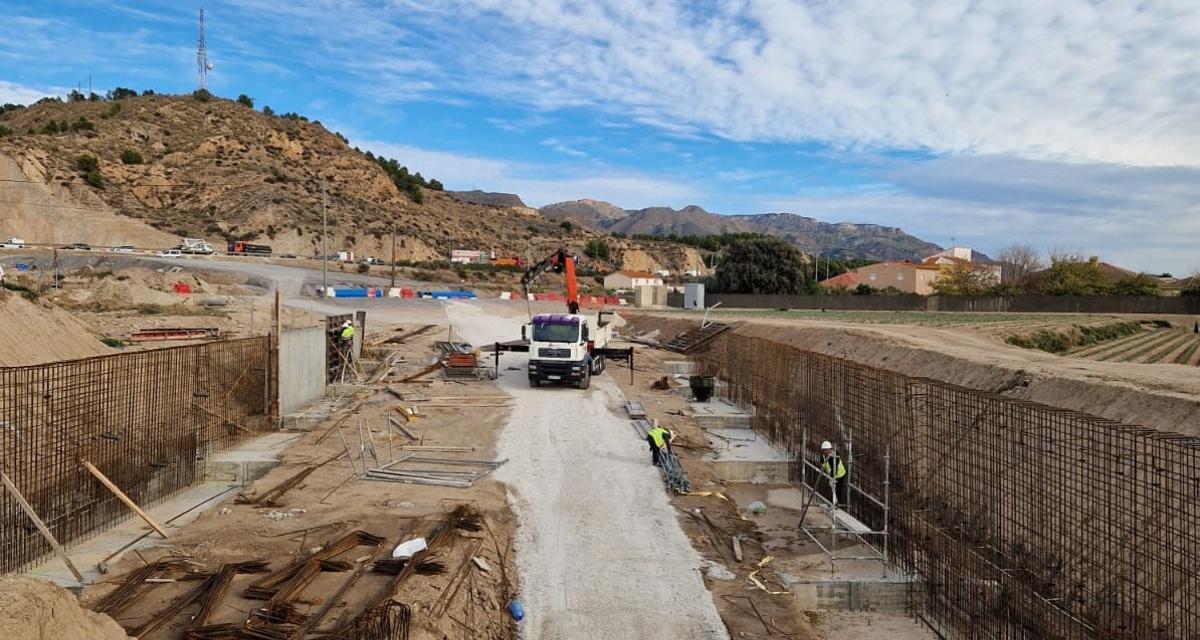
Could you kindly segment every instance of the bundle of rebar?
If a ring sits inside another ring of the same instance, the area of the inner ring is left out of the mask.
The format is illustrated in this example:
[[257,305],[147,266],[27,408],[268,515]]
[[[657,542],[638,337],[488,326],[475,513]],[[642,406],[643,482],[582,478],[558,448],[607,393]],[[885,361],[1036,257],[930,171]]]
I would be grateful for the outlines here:
[[329,562],[338,556],[358,546],[378,546],[384,539],[360,530],[355,530],[324,546],[316,552],[304,558],[299,559],[251,584],[242,591],[242,596],[249,599],[262,600],[272,600],[287,583],[292,580],[313,561],[318,572],[323,562],[332,569],[345,570],[350,566],[344,563]]
[[680,494],[685,494],[691,492],[690,483],[677,457],[672,452],[665,450],[660,450],[660,466],[668,488],[675,493]]
[[[408,558],[385,558],[374,561],[371,571],[388,575],[398,575],[412,559]],[[427,554],[417,561],[415,572],[421,575],[433,575],[444,573],[446,569],[445,565],[436,554]]]
[[148,587],[146,580],[154,578],[159,578],[171,571],[182,570],[187,566],[187,562],[181,559],[164,558],[153,561],[149,564],[129,572],[119,586],[99,601],[92,609],[97,612],[115,616],[121,613],[139,599],[144,593]]
[[348,628],[330,637],[340,640],[409,640],[412,613],[409,605],[389,600],[368,609],[352,620]]

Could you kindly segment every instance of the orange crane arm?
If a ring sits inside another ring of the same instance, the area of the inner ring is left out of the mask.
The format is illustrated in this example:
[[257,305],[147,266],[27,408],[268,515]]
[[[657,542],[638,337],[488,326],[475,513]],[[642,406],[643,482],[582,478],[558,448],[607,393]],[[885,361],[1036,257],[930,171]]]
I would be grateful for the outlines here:
[[575,270],[575,260],[573,256],[567,255],[565,258],[565,277],[567,292],[567,300],[569,310],[574,304],[574,309],[578,310],[578,287]]

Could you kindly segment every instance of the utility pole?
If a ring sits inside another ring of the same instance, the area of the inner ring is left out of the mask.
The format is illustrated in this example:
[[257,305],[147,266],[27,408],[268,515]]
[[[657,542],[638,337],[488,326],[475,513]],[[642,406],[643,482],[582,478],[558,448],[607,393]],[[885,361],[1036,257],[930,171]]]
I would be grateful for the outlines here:
[[321,179],[322,209],[322,243],[321,241],[322,257],[321,255],[323,276],[321,296],[327,296],[328,284],[328,265],[327,236],[327,210],[325,184],[324,176],[322,174]]
[[396,272],[396,251],[395,228],[395,224],[393,220],[391,231],[391,242],[392,246],[391,257],[391,288],[395,288],[396,284],[395,280]]

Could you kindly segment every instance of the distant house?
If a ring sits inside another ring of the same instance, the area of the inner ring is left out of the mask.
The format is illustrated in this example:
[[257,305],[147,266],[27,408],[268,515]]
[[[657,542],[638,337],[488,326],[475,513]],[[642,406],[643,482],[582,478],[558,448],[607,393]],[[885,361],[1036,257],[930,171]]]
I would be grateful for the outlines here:
[[932,285],[940,273],[941,266],[937,264],[914,263],[910,260],[884,262],[865,266],[854,270],[858,277],[858,282],[866,284],[875,289],[884,289],[892,287],[906,293],[915,293],[921,295],[931,295],[933,291]]
[[622,270],[609,274],[604,277],[603,285],[607,289],[613,290],[618,289],[633,289],[639,286],[648,285],[661,285],[664,283],[661,277],[651,272],[639,271]]
[[836,289],[840,288],[853,289],[857,287],[861,282],[861,278],[856,271],[849,271],[818,282],[827,289]]

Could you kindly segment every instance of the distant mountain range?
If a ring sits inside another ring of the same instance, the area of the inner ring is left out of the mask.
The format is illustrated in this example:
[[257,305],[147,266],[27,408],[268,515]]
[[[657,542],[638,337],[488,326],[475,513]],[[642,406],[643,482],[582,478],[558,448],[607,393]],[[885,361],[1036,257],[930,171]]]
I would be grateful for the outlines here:
[[897,228],[871,224],[828,223],[791,213],[769,213],[753,215],[719,215],[694,205],[678,210],[666,207],[655,207],[636,210],[625,210],[607,202],[594,200],[578,200],[547,205],[539,210],[545,218],[558,221],[567,220],[596,227],[616,234],[666,236],[671,234],[704,236],[731,233],[756,233],[781,237],[805,252],[837,257],[885,260],[919,259],[941,250],[938,245],[919,239]]

